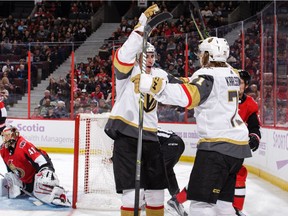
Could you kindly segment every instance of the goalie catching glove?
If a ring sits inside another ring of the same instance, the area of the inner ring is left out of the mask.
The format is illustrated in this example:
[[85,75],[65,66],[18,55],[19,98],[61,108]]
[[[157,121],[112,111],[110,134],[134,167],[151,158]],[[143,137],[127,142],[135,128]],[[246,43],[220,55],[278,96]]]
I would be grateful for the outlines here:
[[152,77],[151,75],[147,74],[137,74],[137,75],[131,78],[131,80],[134,84],[134,92],[137,93],[147,93],[152,95],[156,95],[161,93],[164,89],[166,85],[166,81],[162,78],[158,77]]

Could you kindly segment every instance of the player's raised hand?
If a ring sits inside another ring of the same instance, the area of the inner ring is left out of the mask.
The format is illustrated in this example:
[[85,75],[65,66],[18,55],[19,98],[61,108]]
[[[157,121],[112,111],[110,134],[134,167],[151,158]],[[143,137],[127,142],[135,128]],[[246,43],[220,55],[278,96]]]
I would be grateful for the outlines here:
[[160,10],[157,4],[153,4],[153,5],[147,8],[144,12],[145,16],[148,18],[152,16],[158,12],[160,11]]

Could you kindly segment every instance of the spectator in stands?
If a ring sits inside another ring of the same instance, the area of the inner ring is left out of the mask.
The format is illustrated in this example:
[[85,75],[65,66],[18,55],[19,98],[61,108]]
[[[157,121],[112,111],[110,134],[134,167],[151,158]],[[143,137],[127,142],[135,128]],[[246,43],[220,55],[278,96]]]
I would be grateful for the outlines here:
[[51,104],[51,102],[49,98],[47,98],[43,100],[43,105],[40,106],[40,115],[44,117],[44,118],[47,117],[48,113],[48,111],[50,108],[54,108]]
[[58,118],[55,113],[54,110],[56,109],[52,106],[47,109],[47,114],[45,115],[44,116],[45,119],[54,119]]
[[176,43],[174,41],[173,37],[170,37],[168,44],[167,43],[166,51],[174,51],[176,48]]
[[111,107],[110,105],[106,103],[105,99],[100,99],[99,102],[98,113],[101,113],[99,114],[106,112],[110,112],[111,108]]
[[65,107],[65,102],[63,101],[58,101],[56,105],[56,108],[54,110],[54,114],[56,117],[57,118],[67,118],[69,117],[69,113],[67,111]]
[[85,109],[83,107],[79,107],[76,111],[75,109],[75,117],[77,114],[84,113],[85,113]]
[[42,106],[45,104],[45,100],[48,99],[50,100],[48,101],[54,101],[55,100],[53,96],[51,94],[49,90],[45,90],[44,93],[44,97],[39,101],[39,105]]
[[25,68],[25,65],[22,63],[21,63],[18,68],[17,71],[17,78],[25,79],[25,81],[28,77],[28,72]]
[[259,103],[260,95],[260,91],[259,93],[258,88],[256,84],[253,84],[249,86],[249,91],[246,93],[249,95],[258,103]]
[[5,64],[4,64],[2,68],[2,72],[6,72],[5,71],[9,72],[14,70],[14,66],[12,65],[11,64],[9,59],[7,59]]
[[50,94],[54,96],[55,95],[58,93],[58,84],[54,77],[51,77],[49,80],[49,84],[47,88],[45,89],[47,90],[51,93]]
[[34,110],[33,115],[32,113],[31,118],[43,118],[43,116],[41,116],[40,111],[40,107],[35,107]]
[[91,99],[90,99],[86,90],[87,89],[82,89],[80,97],[80,101],[79,102],[81,107],[85,108],[90,106]]
[[41,51],[39,50],[41,49],[35,49],[35,51],[33,53],[33,62],[38,62],[45,61],[45,57]]
[[8,39],[7,35],[1,43],[1,53],[4,54],[11,54],[12,52],[12,42],[11,44],[9,37]]
[[88,83],[86,85],[86,91],[89,93],[87,94],[91,94],[95,89],[96,85],[94,76],[90,76],[88,80]]
[[78,89],[79,87],[82,91],[82,89],[86,89],[86,87],[89,81],[89,77],[85,74],[87,73],[82,72],[82,73],[79,80],[78,85]]
[[34,15],[36,17],[45,17],[47,15],[45,11],[42,7],[39,7],[37,11]]
[[99,101],[100,99],[104,99],[104,94],[101,90],[101,86],[100,85],[96,85],[95,90],[95,91],[91,93],[91,96],[90,96],[92,100],[96,100]]
[[167,71],[166,69],[167,73],[171,74],[176,77],[180,77],[179,76],[177,69],[175,68],[175,64],[174,63],[170,63],[168,68]]
[[26,25],[24,20],[20,20],[20,24],[18,25],[17,29],[21,34],[24,33],[24,32],[27,27],[27,25]]
[[58,98],[64,101],[67,106],[67,102],[68,104],[70,100],[70,85],[64,78],[60,78],[58,85],[58,95],[60,91],[61,93],[61,98]]
[[14,91],[14,87],[10,82],[8,76],[7,68],[6,70],[3,74],[3,76],[1,80],[2,83],[5,89],[10,93]]
[[207,18],[211,18],[213,15],[212,11],[210,10],[208,5],[207,4],[203,10],[201,10],[201,13],[202,17]]
[[81,108],[80,101],[80,96],[74,99],[76,100],[73,101],[74,115],[76,112],[79,108],[80,106]]

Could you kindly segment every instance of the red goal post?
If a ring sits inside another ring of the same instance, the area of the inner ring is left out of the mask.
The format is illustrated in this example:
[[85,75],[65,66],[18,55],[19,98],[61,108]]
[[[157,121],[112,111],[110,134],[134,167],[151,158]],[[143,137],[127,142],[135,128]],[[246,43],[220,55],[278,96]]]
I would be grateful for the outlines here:
[[104,128],[109,116],[109,113],[99,114],[88,114],[85,113],[76,115],[75,124],[74,147],[74,159],[73,182],[72,207],[75,208],[94,209],[103,210],[119,210],[121,205],[121,201],[119,196],[116,192],[114,180],[112,159],[111,161],[113,146],[113,140],[108,137],[104,131]]

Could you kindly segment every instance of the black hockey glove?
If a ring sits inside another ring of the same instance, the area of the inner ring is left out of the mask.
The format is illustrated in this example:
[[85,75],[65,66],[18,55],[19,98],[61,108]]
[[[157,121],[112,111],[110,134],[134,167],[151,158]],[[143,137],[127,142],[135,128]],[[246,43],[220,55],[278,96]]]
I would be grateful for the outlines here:
[[260,139],[257,134],[251,133],[253,134],[249,134],[249,139],[250,137],[249,142],[249,144],[250,148],[253,152],[257,150],[259,146],[260,140]]

